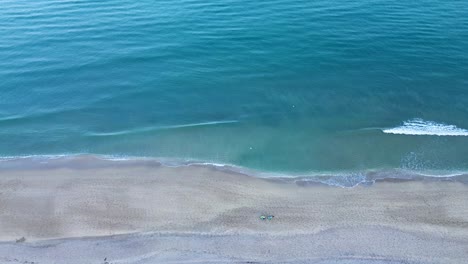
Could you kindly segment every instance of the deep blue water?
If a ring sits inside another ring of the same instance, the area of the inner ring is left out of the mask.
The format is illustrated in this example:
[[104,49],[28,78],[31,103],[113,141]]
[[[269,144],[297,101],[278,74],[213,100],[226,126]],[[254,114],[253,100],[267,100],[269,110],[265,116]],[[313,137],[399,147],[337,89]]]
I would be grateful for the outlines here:
[[291,172],[363,170],[379,168],[402,168],[418,170],[468,170],[468,1],[446,0],[398,1],[394,0],[328,1],[285,0],[261,1],[232,0],[218,1],[184,0],[169,1],[131,0],[98,1],[82,0],[2,0],[0,11],[0,156],[11,156],[85,153],[191,159],[222,163],[230,163],[262,170]]

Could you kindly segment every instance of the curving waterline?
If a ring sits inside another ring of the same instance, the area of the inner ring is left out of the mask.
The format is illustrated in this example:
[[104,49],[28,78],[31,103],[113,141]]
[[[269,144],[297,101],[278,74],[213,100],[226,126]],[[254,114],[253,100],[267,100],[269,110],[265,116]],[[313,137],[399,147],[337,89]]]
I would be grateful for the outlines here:
[[107,167],[132,166],[178,167],[197,166],[205,167],[221,171],[277,181],[293,183],[303,186],[317,184],[346,188],[355,187],[361,185],[373,185],[376,181],[395,180],[407,180],[452,181],[456,181],[463,182],[468,184],[468,171],[447,171],[429,172],[400,169],[374,169],[358,171],[331,171],[329,172],[321,171],[297,174],[298,173],[277,172],[261,171],[232,164],[227,164],[197,160],[195,159],[180,159],[149,157],[140,157],[120,155],[102,155],[86,153],[78,154],[36,155],[0,157],[0,170],[34,169],[49,168],[75,168],[86,169]]
[[85,134],[88,136],[94,136],[98,137],[103,136],[117,136],[124,135],[141,133],[160,130],[176,129],[183,128],[195,127],[204,126],[208,126],[224,124],[238,123],[240,121],[236,120],[225,120],[223,121],[215,121],[195,123],[183,124],[179,125],[159,126],[153,126],[145,127],[138,129],[134,129],[126,130],[111,132],[89,132]]
[[389,134],[412,135],[420,135],[443,136],[468,136],[468,129],[459,128],[454,125],[450,125],[442,123],[437,123],[433,121],[426,121],[422,119],[413,119],[404,122],[402,126],[381,130],[385,133]]

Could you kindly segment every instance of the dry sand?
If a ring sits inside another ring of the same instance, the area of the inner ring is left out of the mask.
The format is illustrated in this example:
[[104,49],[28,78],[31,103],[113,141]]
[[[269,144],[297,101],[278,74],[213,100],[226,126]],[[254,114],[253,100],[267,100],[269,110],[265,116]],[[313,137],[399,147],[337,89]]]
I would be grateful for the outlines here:
[[[468,263],[468,185],[458,182],[403,181],[399,182],[381,181],[369,187],[340,188],[317,185],[303,187],[292,183],[281,183],[203,166],[170,167],[140,164],[118,166],[108,165],[87,168],[64,166],[0,170],[0,254],[0,263],[166,263],[223,263],[227,262],[296,263]],[[270,221],[258,219],[263,213],[276,216]],[[24,236],[25,242],[14,242]]]

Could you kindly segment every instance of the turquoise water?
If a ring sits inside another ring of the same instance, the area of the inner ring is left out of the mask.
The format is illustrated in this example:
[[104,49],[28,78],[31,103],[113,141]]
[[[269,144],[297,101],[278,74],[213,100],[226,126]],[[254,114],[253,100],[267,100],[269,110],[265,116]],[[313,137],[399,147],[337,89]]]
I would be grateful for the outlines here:
[[166,1],[14,0],[2,0],[0,12],[0,156],[48,155],[87,153],[126,156],[142,156],[200,160],[219,163],[228,163],[266,171],[296,172],[325,171],[351,171],[384,168],[401,168],[417,170],[468,170],[468,2],[452,0],[397,1],[393,0],[329,1],[322,0],[312,1],[299,0],[249,1],[242,0],[208,1],[194,0]]

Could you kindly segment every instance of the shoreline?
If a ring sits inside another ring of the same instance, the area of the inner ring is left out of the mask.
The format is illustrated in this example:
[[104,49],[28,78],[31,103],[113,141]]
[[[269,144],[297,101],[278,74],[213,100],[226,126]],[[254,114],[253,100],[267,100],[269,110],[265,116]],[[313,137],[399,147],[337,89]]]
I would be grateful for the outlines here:
[[204,167],[225,172],[274,181],[287,182],[293,182],[303,186],[308,185],[320,184],[338,187],[355,187],[361,185],[371,185],[377,182],[388,181],[452,181],[468,184],[468,171],[462,171],[458,170],[452,171],[423,171],[409,170],[398,168],[376,169],[344,171],[332,171],[301,173],[278,172],[262,171],[231,164],[216,163],[191,159],[162,158],[148,157],[124,156],[118,156],[91,154],[64,154],[62,155],[35,155],[4,157],[0,157],[0,171],[35,170],[68,168],[80,170],[114,167],[143,166],[154,167],[167,167],[171,168],[186,167]]
[[[43,263],[104,263],[104,257],[111,263],[187,263],[191,262],[210,263],[312,263],[412,264],[461,263],[468,258],[468,185],[462,181],[446,180],[379,180],[370,186],[361,184],[351,188],[340,188],[319,183],[303,184],[282,179],[260,178],[208,166],[189,166],[169,167],[153,162],[145,163],[105,162],[104,166],[90,162],[87,158],[71,163],[42,163],[41,168],[0,169],[0,263]],[[273,220],[261,220],[260,215],[274,215]]]

